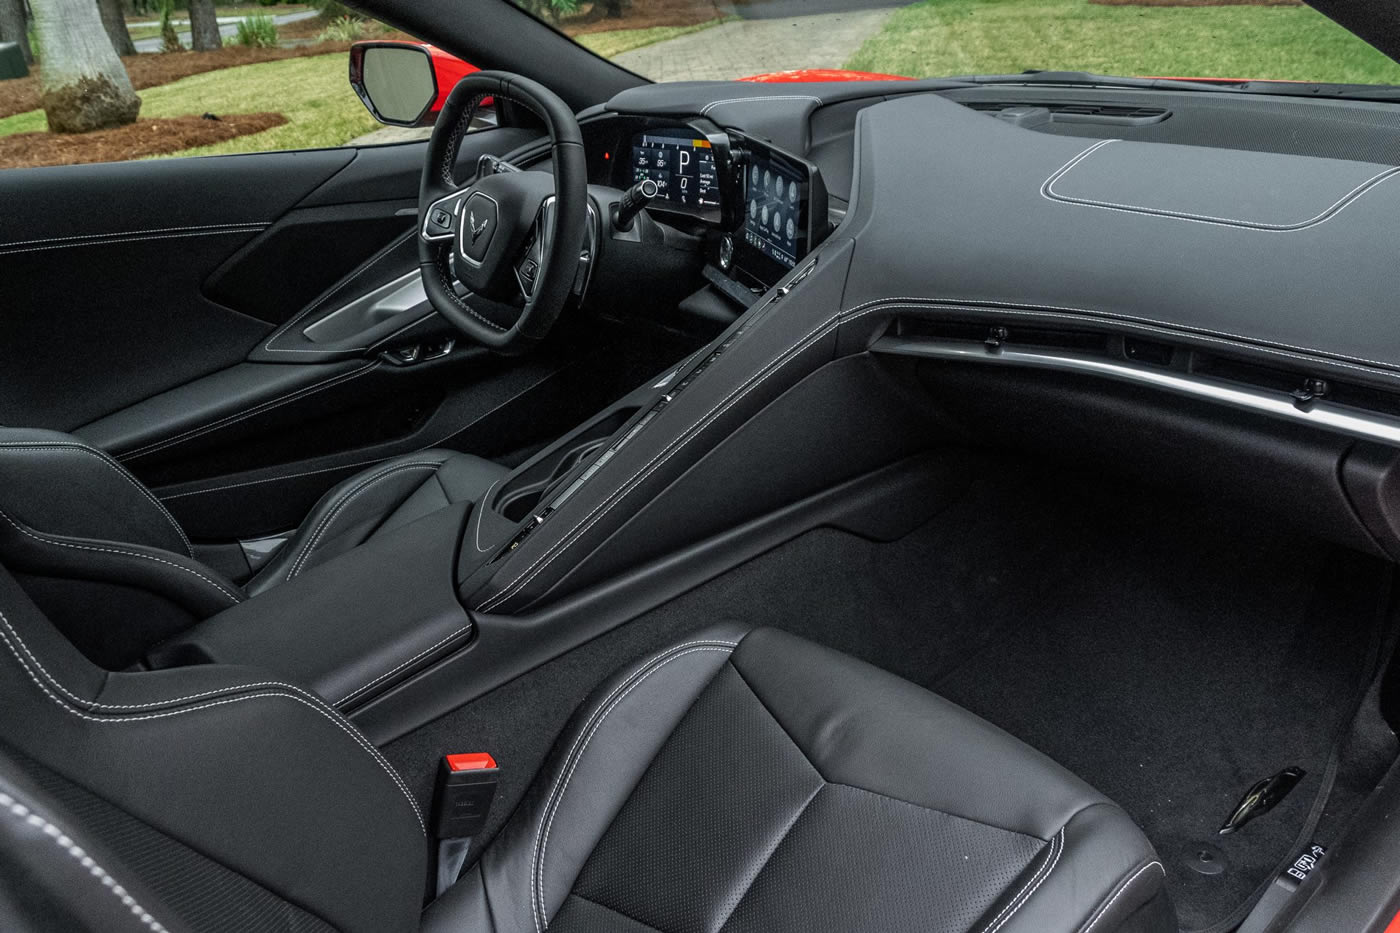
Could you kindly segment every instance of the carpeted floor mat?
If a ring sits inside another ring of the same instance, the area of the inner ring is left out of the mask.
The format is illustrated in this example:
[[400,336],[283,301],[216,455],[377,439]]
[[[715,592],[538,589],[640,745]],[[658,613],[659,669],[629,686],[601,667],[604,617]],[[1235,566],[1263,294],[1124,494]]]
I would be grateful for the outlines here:
[[[1389,566],[1228,509],[1187,503],[1136,487],[1111,487],[1097,477],[1047,473],[1022,466],[986,471],[965,497],[906,538],[882,545],[834,530],[816,530],[776,549],[408,736],[385,750],[427,796],[434,759],[444,748],[500,746],[522,779],[503,793],[492,823],[504,818],[575,704],[606,672],[689,631],[723,620],[780,627],[855,655],[932,689],[986,718],[1052,757],[1123,806],[1148,835],[1162,857],[1183,929],[1198,930],[1230,922],[1312,829],[1336,774],[1339,793],[1324,815],[1323,831],[1335,831],[1395,754],[1395,740],[1379,717],[1357,717],[1348,747],[1365,748],[1366,755],[1334,756],[1372,672],[1388,592]],[[1293,765],[1308,773],[1283,803],[1229,837],[1216,835],[1222,822],[1253,782]],[[1227,870],[1206,876],[1188,865],[1203,842],[1219,848]]]
[[[1330,789],[1329,763],[1371,675],[1389,577],[1388,565],[1240,514],[1155,496],[1139,488],[1106,488],[1097,478],[1008,474],[986,478],[963,500],[902,541],[881,545],[828,529],[812,532],[651,613],[650,623],[729,618],[786,629],[843,650],[918,682],[995,723],[1053,758],[1122,805],[1149,836],[1162,857],[1183,929],[1196,930],[1227,922],[1294,849],[1321,791]],[[1232,835],[1217,836],[1219,826],[1254,782],[1292,765],[1308,773],[1282,804]],[[1223,853],[1226,871],[1208,876],[1189,866],[1203,842]],[[1381,722],[1378,741],[1393,754],[1394,740]],[[1362,787],[1380,775],[1350,775]]]

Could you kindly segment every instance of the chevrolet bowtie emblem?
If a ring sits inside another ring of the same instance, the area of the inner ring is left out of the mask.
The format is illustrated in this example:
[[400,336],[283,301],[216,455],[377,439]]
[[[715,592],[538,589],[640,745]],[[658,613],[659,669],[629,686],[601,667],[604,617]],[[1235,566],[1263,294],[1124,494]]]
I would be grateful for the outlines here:
[[483,218],[478,225],[473,211],[469,213],[469,224],[472,242],[475,243],[480,236],[486,231],[489,223],[489,218]]

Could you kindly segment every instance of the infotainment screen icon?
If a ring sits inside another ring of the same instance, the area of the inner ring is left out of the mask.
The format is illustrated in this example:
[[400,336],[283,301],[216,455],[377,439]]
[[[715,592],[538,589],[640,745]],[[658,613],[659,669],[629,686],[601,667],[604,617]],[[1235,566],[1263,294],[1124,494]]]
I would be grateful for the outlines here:
[[789,268],[796,264],[799,251],[799,232],[805,229],[804,213],[808,203],[806,177],[781,164],[770,156],[754,158],[748,169],[745,190],[745,217],[743,230],[745,242],[770,258]]

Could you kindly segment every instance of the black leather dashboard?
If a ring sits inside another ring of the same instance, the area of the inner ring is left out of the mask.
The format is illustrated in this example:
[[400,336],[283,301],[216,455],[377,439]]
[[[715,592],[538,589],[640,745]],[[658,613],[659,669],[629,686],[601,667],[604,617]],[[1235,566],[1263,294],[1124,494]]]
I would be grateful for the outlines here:
[[1278,363],[1312,365],[1357,379],[1389,384],[1400,374],[1400,333],[1393,325],[1397,275],[1391,231],[1400,209],[1394,166],[1271,153],[1057,137],[1009,125],[934,95],[921,95],[865,109],[859,117],[856,195],[847,228],[857,245],[843,304],[847,308],[962,308],[991,319],[1065,324],[1086,321],[1177,338],[1209,348],[1228,347]]

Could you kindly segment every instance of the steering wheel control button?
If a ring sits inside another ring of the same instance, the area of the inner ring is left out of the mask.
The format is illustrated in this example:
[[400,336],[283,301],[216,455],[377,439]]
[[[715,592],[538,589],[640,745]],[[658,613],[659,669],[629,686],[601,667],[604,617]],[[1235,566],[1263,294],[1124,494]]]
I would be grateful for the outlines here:
[[424,216],[421,233],[422,238],[429,242],[451,239],[455,235],[457,224],[457,213],[460,208],[462,195],[458,193],[441,199],[429,205]]
[[483,262],[489,249],[499,221],[499,209],[496,201],[489,196],[478,191],[473,193],[466,201],[461,211],[460,240],[460,252],[463,257],[474,264],[479,265]]

